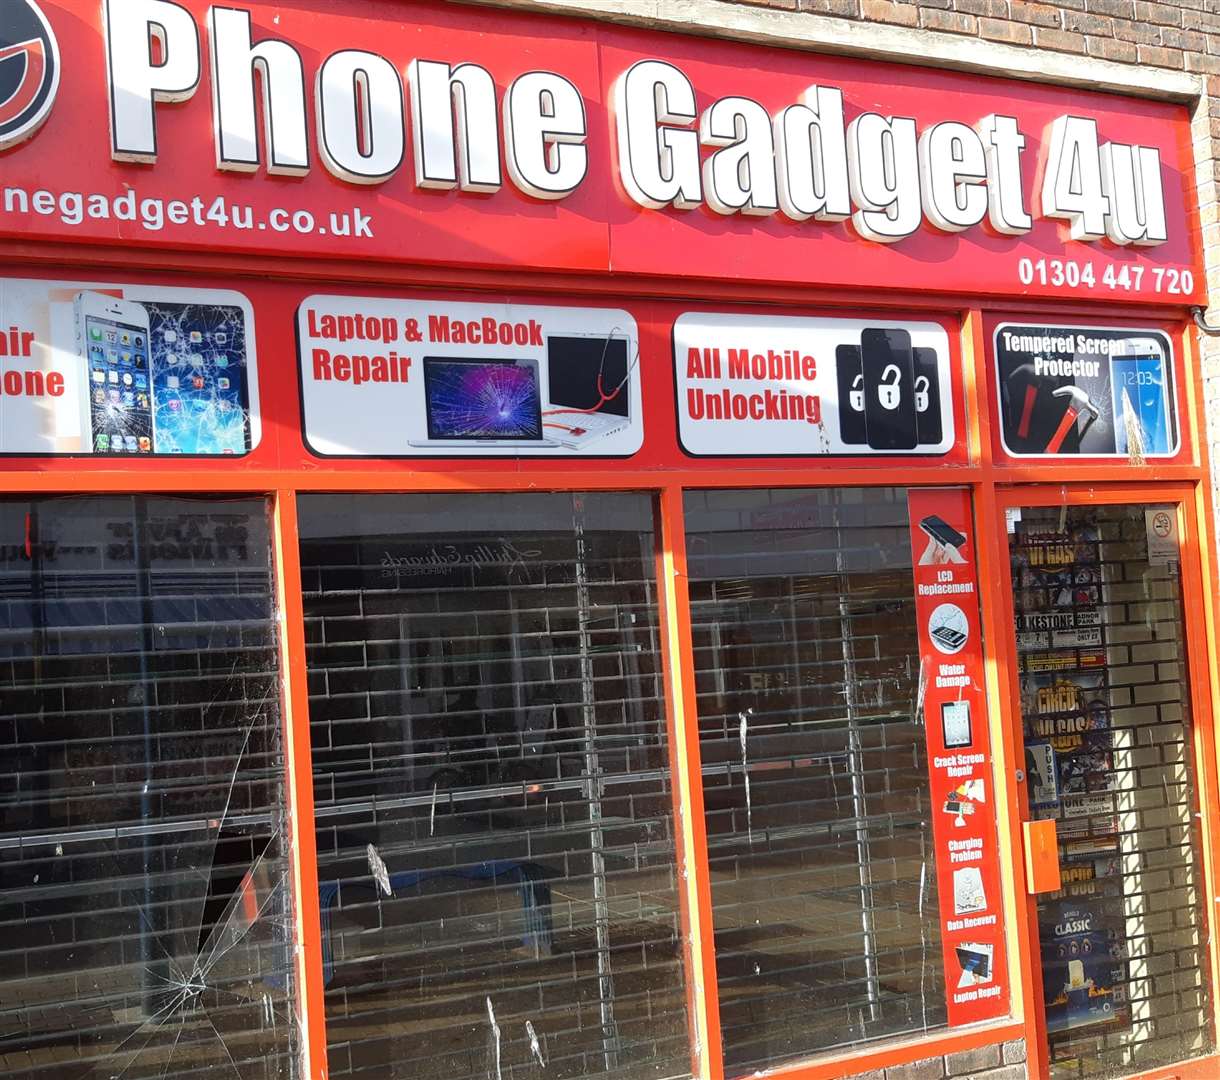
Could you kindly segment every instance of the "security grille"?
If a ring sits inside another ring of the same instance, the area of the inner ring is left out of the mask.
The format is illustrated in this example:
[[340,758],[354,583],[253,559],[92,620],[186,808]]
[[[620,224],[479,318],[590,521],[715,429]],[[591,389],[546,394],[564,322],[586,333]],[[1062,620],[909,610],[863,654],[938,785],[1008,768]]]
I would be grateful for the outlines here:
[[34,1080],[234,1078],[268,1080],[295,1076],[289,905],[283,824],[277,661],[265,502],[116,497],[0,501],[0,993],[0,1074]]
[[690,1075],[666,728],[658,638],[651,504],[642,494],[308,497],[300,501],[330,1070],[335,1078],[673,1077]]
[[1031,813],[1058,821],[1063,889],[1038,897],[1044,991],[1055,1078],[1117,1077],[1205,1053],[1215,1047],[1210,1015],[1197,814],[1186,677],[1181,592],[1176,553],[1149,557],[1150,511],[1176,516],[1175,507],[1022,508],[1010,535]]
[[918,718],[919,657],[915,626],[912,564],[905,490],[884,488],[801,491],[697,492],[686,495],[687,536],[699,717],[722,1032],[729,1075],[740,1075],[797,1057],[885,1036],[925,1031],[945,1023],[946,1013],[935,884],[924,730]]

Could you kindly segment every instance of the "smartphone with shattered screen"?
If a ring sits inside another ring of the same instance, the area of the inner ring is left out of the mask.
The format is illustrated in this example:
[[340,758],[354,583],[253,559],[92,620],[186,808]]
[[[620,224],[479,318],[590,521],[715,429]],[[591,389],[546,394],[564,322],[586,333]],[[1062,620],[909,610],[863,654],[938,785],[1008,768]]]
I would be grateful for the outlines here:
[[193,455],[242,455],[250,450],[249,395],[245,314],[238,306],[157,302],[144,302],[149,315],[149,333],[153,364],[153,403],[158,453]]

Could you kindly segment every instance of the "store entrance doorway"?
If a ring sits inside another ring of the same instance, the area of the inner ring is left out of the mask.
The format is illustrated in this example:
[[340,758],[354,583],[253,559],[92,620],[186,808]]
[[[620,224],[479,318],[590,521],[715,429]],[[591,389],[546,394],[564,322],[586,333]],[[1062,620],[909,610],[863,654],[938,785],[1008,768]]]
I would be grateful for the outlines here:
[[1101,503],[1094,492],[1057,489],[1052,493],[1013,492],[1003,510],[1011,574],[1017,684],[1028,821],[1054,821],[1059,884],[1031,897],[1035,1017],[1031,1017],[1029,1056],[1051,1080],[1127,1076],[1209,1054],[1214,1050],[1207,916],[1204,896],[1202,791],[1210,787],[1206,708],[1195,706],[1190,667],[1193,620],[1202,601],[1193,544],[1182,542],[1186,518],[1174,500]]

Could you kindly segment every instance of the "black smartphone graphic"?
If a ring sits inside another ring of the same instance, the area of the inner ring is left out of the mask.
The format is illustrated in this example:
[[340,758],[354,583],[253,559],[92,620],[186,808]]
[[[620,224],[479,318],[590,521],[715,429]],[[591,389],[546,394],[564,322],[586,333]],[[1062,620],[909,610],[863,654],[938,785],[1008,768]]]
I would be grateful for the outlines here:
[[919,521],[919,527],[934,541],[948,547],[959,548],[966,541],[967,537],[955,529],[937,515],[931,515]]
[[869,447],[878,450],[907,450],[916,448],[918,440],[916,417],[914,360],[909,333],[902,329],[882,329],[869,327],[862,332],[862,363],[865,393],[865,421]]
[[940,443],[943,437],[938,357],[934,349],[921,347],[912,349],[915,367],[916,426],[919,445],[934,446]]
[[867,437],[861,347],[849,344],[841,344],[836,347],[836,368],[838,391],[840,440],[846,445],[867,445]]
[[940,626],[931,631],[932,636],[951,649],[957,649],[966,641],[967,635],[961,631],[947,626]]

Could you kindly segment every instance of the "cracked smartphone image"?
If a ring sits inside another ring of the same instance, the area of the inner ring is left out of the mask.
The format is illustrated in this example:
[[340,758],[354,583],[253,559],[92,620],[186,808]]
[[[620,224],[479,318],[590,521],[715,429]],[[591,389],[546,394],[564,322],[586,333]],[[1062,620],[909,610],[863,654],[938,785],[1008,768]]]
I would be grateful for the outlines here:
[[241,455],[250,450],[249,381],[245,317],[241,307],[226,305],[157,302],[147,302],[153,371],[152,395],[158,454]]
[[97,292],[81,291],[75,301],[77,347],[84,361],[89,396],[92,452],[105,455],[148,455],[154,451],[153,419],[150,397],[149,314],[143,305]]

